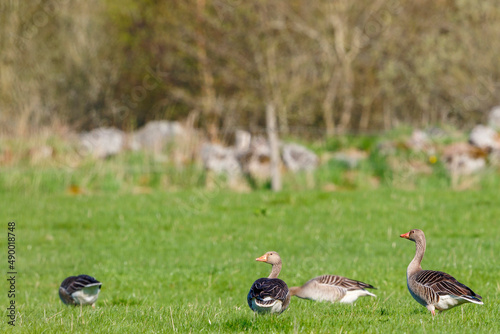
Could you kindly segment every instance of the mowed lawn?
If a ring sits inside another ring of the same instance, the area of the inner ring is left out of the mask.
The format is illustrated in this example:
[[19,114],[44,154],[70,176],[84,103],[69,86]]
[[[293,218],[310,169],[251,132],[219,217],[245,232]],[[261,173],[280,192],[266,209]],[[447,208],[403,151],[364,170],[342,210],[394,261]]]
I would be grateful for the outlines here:
[[[46,333],[170,333],[174,332],[335,333],[497,333],[500,327],[500,198],[497,190],[456,192],[444,189],[415,191],[379,189],[374,191],[275,193],[261,191],[248,194],[237,194],[225,191],[155,192],[148,194],[126,194],[104,193],[88,195],[50,194],[25,195],[5,192],[0,194],[3,232],[0,243],[4,259],[2,269],[7,273],[7,222],[16,221],[16,304],[18,313],[16,328],[19,332]],[[255,258],[271,250],[279,252],[283,260],[282,279],[290,286],[302,284],[309,279],[322,274],[337,274],[369,283],[377,287],[378,298],[361,298],[353,306],[292,299],[289,308],[279,316],[255,316],[247,305],[246,296],[253,281],[270,273],[270,265],[255,262]],[[465,304],[433,318],[428,311],[413,300],[406,288],[406,267],[414,256],[415,244],[398,236],[414,228],[424,229],[427,239],[427,249],[422,268],[446,271],[484,297],[484,305]],[[67,307],[58,299],[58,287],[65,276],[88,273],[104,283],[96,308]],[[0,300],[6,315],[8,285],[4,282]],[[0,325],[1,333],[10,328],[5,315]]]

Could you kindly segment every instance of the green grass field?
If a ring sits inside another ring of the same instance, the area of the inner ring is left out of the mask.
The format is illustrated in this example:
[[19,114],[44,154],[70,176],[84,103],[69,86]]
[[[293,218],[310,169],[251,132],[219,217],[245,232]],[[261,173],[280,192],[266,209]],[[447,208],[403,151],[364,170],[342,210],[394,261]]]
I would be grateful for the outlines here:
[[[76,196],[62,193],[1,192],[3,236],[0,243],[4,259],[2,269],[7,273],[7,222],[16,221],[16,280],[17,331],[35,333],[140,333],[205,332],[386,333],[390,332],[403,333],[496,333],[500,327],[500,263],[497,258],[500,253],[500,200],[497,189],[458,192],[435,189],[408,191],[381,188],[377,190],[324,193],[317,190],[274,194],[263,190],[243,195],[224,191],[207,192],[198,190],[173,192],[154,191],[148,194],[116,194],[112,191]],[[361,298],[354,306],[293,299],[287,311],[279,316],[255,316],[246,303],[246,296],[253,281],[269,274],[270,265],[255,262],[255,258],[270,250],[279,251],[285,264],[280,277],[290,285],[298,285],[313,277],[323,274],[337,274],[364,281],[376,286],[378,298]],[[484,306],[468,304],[453,309],[433,319],[429,312],[413,300],[406,288],[405,271],[414,254],[414,244],[398,237],[412,228],[423,228],[427,237],[427,251],[423,263],[424,269],[445,270],[483,296]],[[61,281],[68,276],[83,273],[92,275],[104,283],[96,308],[67,307],[60,302],[57,292]],[[6,315],[8,285],[2,283],[1,304]],[[3,333],[10,327],[4,315],[0,326]]]

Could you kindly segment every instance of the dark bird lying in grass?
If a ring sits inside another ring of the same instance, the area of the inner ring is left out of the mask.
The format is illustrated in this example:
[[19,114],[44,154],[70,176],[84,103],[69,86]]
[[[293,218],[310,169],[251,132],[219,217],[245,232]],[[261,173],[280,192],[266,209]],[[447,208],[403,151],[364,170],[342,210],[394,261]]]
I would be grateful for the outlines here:
[[94,307],[100,291],[102,283],[98,281],[94,278],[90,276],[86,275],[80,275],[78,276],[71,276],[65,279],[61,284],[59,291],[59,295],[61,299],[64,304],[73,305],[91,305]]
[[271,264],[272,268],[270,275],[266,278],[260,278],[254,282],[248,294],[247,299],[249,307],[256,313],[280,313],[286,310],[290,301],[290,295],[289,290],[285,282],[277,278],[281,270],[282,264],[279,254],[275,252],[268,252],[255,260]]
[[426,248],[426,240],[423,231],[415,229],[399,236],[415,242],[416,246],[416,253],[413,259],[410,263],[407,269],[407,285],[410,293],[415,300],[424,306],[435,316],[435,310],[444,311],[465,303],[483,304],[482,297],[473,292],[470,288],[459,282],[455,278],[448,274],[443,272],[430,270],[422,270],[421,264]]
[[362,296],[371,296],[376,297],[376,295],[366,290],[367,289],[376,289],[372,285],[340,276],[330,275],[323,275],[310,280],[300,287],[291,287],[290,290],[291,295],[301,298],[314,300],[315,301],[324,301],[346,303],[352,303]]

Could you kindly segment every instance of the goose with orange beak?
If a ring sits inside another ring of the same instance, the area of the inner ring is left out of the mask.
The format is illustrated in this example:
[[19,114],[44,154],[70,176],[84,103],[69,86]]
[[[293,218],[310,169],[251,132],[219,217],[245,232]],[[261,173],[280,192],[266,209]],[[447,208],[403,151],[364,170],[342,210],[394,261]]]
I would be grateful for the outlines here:
[[278,252],[268,252],[255,260],[257,261],[272,264],[272,269],[270,275],[266,278],[260,278],[254,282],[248,294],[247,299],[248,304],[251,309],[258,314],[273,313],[282,313],[288,307],[290,300],[290,295],[288,287],[286,283],[280,279],[277,278],[282,268],[282,262]]
[[435,310],[444,311],[465,303],[483,304],[481,296],[473,292],[470,288],[456,280],[455,278],[448,274],[440,271],[426,270],[422,269],[421,264],[426,248],[426,239],[423,231],[418,229],[414,229],[399,236],[412,241],[416,243],[416,252],[414,257],[407,269],[407,284],[409,292],[416,301],[427,308],[431,312],[434,317]]

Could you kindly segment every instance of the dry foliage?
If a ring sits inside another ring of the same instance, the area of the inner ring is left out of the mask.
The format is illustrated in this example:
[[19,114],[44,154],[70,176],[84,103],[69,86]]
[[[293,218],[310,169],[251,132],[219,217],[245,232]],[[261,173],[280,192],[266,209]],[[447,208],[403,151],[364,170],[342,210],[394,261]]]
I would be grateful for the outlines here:
[[265,121],[265,106],[271,103],[276,106],[279,130],[283,133],[312,134],[306,129],[315,128],[314,135],[386,129],[404,122],[419,126],[451,122],[459,126],[467,126],[483,119],[484,112],[498,103],[500,69],[496,52],[500,47],[500,8],[494,0],[476,1],[422,0],[408,3],[396,0],[357,1],[337,0],[246,1],[210,0],[175,0],[163,2],[39,0],[35,2],[6,1],[0,7],[0,129],[6,133],[26,134],[41,124],[50,126],[55,121],[80,129],[114,125],[127,131],[154,119],[184,119],[190,114],[198,115],[197,122],[214,140],[226,130],[241,127],[254,131],[261,129]]

